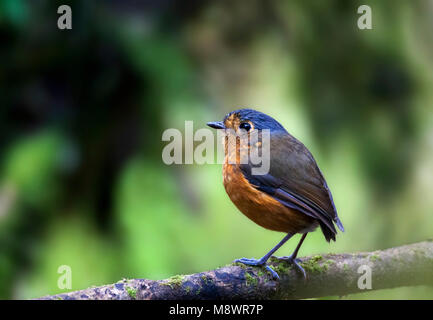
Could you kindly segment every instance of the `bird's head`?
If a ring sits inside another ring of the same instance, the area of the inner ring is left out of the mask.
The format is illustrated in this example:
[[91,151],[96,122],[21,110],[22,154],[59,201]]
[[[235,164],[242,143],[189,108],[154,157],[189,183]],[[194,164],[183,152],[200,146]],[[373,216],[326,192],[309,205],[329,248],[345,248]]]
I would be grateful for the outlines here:
[[248,132],[255,129],[258,130],[269,129],[271,132],[276,131],[281,131],[285,132],[285,130],[281,124],[277,121],[271,117],[261,112],[255,110],[249,109],[239,109],[229,113],[224,117],[223,121],[213,122],[208,122],[207,125],[213,128],[218,129],[230,129],[238,133],[242,130]]
[[[221,129],[225,131],[223,142],[225,149],[226,159],[231,163],[246,163],[245,161],[251,154],[251,146],[256,150],[262,150],[265,146],[265,150],[269,150],[270,142],[266,137],[270,138],[275,134],[281,133],[285,134],[288,132],[275,119],[261,112],[250,109],[239,109],[229,113],[224,117],[223,121],[206,123],[209,126],[216,129]],[[269,132],[264,133],[265,130]]]

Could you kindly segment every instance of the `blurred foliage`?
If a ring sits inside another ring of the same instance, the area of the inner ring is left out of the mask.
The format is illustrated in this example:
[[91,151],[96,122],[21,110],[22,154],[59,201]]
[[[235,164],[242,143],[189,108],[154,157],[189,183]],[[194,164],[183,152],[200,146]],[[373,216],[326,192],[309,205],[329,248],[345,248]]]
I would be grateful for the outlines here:
[[[274,116],[312,151],[327,179],[346,230],[335,243],[327,244],[319,231],[310,235],[301,250],[301,254],[379,249],[431,238],[433,227],[433,200],[430,194],[433,184],[433,73],[432,4],[428,0],[330,1],[151,1],[96,1],[0,0],[0,248],[0,298],[29,298],[63,291],[57,287],[58,266],[71,265],[73,290],[113,282],[125,277],[164,278],[175,274],[198,272],[226,264],[238,257],[259,257],[278,241],[283,235],[259,228],[237,211],[222,188],[220,165],[164,166],[161,160],[162,132],[167,128],[184,128],[184,120],[193,120],[195,130],[238,107],[249,106]],[[347,298],[433,298],[433,289],[425,287],[385,290],[354,295]],[[367,3],[373,8],[373,30],[359,30],[356,25],[358,5]],[[57,6],[69,3],[73,13],[73,30],[57,30]],[[288,254],[295,244],[291,243],[281,249],[280,255]]]

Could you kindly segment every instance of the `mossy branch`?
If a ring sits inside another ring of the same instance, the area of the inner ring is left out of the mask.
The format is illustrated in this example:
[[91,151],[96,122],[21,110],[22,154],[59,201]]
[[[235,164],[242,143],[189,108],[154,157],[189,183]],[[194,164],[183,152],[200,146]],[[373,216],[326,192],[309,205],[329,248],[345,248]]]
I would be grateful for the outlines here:
[[247,267],[243,265],[234,264],[210,271],[189,275],[179,275],[168,279],[156,281],[144,279],[121,280],[117,283],[68,293],[44,297],[40,299],[96,299],[100,300],[123,299],[297,299],[330,296],[338,296],[367,291],[358,288],[358,281],[364,273],[360,267],[365,265],[371,267],[371,290],[400,287],[404,286],[433,285],[433,240],[378,251],[357,253],[317,255],[310,257],[301,258],[302,264],[307,273],[307,280],[285,261],[272,257],[270,263],[280,276],[280,280],[276,281],[271,276],[263,267]]

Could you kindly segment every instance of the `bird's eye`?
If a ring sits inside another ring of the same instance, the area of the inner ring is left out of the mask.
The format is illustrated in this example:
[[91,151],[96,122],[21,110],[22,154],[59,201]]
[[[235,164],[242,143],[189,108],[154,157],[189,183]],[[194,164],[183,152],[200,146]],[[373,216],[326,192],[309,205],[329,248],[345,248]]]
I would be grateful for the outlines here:
[[239,127],[241,129],[245,129],[243,130],[249,131],[251,128],[251,124],[247,122],[244,122],[240,124]]

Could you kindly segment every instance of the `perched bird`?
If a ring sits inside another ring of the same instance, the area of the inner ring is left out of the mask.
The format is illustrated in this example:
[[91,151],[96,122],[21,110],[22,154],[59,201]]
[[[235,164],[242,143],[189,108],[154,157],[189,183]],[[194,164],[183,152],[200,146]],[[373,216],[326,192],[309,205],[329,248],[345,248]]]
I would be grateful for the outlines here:
[[[300,266],[297,254],[308,232],[314,231],[319,225],[327,242],[334,240],[337,232],[334,222],[341,231],[345,231],[338,217],[332,196],[325,180],[312,155],[304,145],[285,130],[281,124],[271,117],[263,113],[250,109],[239,109],[231,112],[224,117],[223,121],[206,123],[212,128],[225,130],[225,158],[223,168],[223,181],[226,192],[232,201],[241,212],[257,224],[267,229],[288,233],[276,246],[260,259],[252,259],[242,258],[234,261],[248,265],[257,266],[265,266],[276,279],[279,275],[266,263],[273,253],[294,235],[298,233],[303,234],[291,257],[281,257],[291,262],[306,277],[305,270]],[[255,165],[250,161],[240,161],[242,157],[254,147],[261,148],[264,141],[250,138],[251,132],[263,132],[266,128],[269,133],[269,171],[264,174],[254,174],[253,169]],[[249,139],[241,139],[242,135]]]

